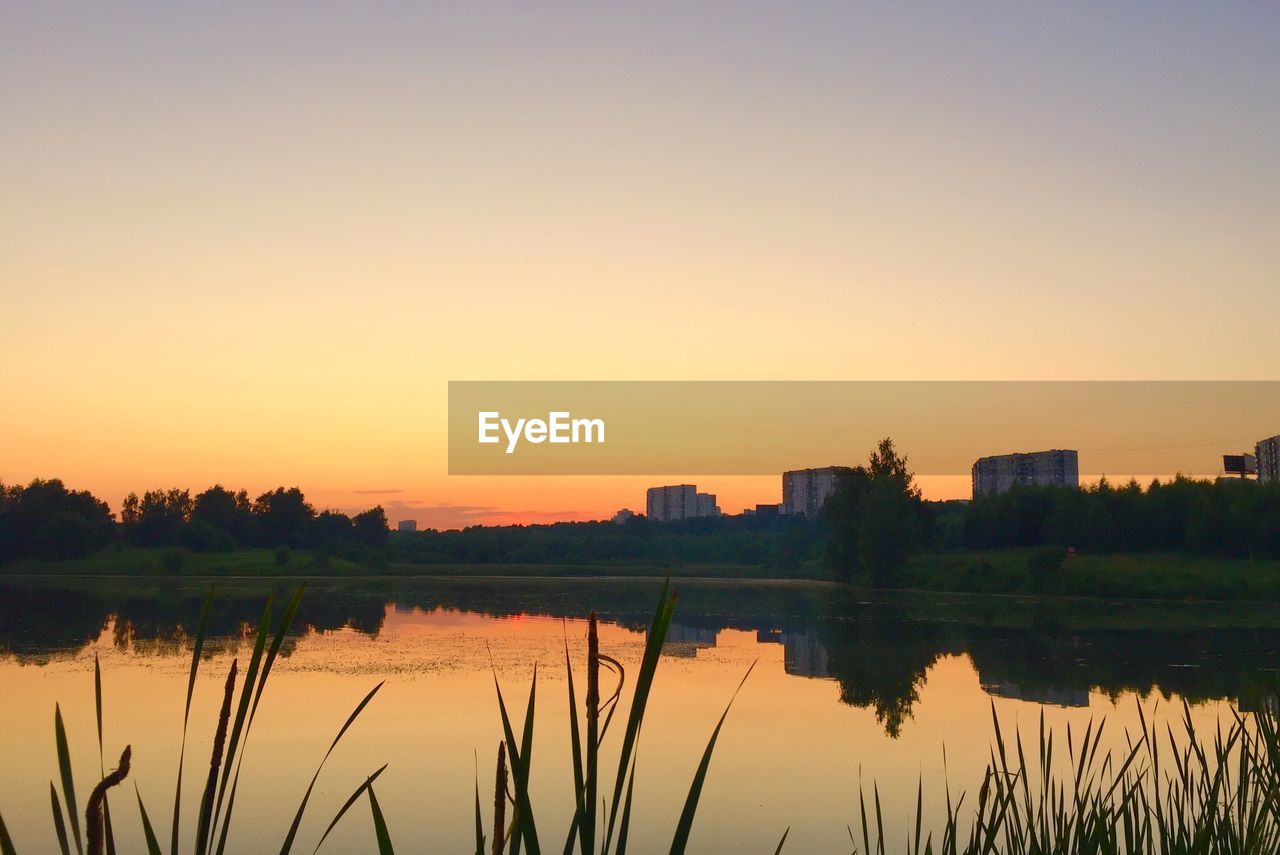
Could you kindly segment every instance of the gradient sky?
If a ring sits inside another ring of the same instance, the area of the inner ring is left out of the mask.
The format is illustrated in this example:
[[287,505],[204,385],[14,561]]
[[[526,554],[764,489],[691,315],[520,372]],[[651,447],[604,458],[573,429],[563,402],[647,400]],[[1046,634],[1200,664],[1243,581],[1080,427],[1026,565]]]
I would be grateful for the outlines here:
[[[0,16],[0,481],[56,476],[117,503],[130,488],[300,485],[320,506],[363,507],[378,501],[430,524],[591,516],[642,503],[645,479],[447,478],[444,440],[447,379],[1275,378],[1280,348],[1280,6],[1273,4],[927,4],[711,3],[226,4],[5,2]],[[778,498],[776,479],[715,479],[725,509]],[[965,494],[966,480],[935,494]]]

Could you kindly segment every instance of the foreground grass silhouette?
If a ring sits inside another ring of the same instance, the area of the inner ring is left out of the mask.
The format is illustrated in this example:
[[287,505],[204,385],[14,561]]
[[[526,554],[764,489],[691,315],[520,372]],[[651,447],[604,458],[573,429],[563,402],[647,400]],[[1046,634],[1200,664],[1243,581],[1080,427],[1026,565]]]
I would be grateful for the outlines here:
[[[1185,703],[1180,739],[1167,724],[1162,734],[1142,717],[1142,733],[1127,738],[1127,751],[1119,754],[1099,750],[1107,722],[1091,723],[1080,738],[1067,727],[1065,756],[1041,717],[1038,744],[1029,764],[1020,732],[1008,746],[993,712],[994,742],[981,787],[974,799],[946,794],[945,820],[938,832],[924,832],[923,782],[918,790],[913,832],[900,841],[886,837],[878,789],[858,794],[856,829],[847,827],[854,853],[1044,853],[1280,853],[1280,717],[1274,700],[1249,717],[1239,715],[1207,738],[1197,733]],[[474,830],[476,855],[540,855],[544,843],[561,844],[564,853],[625,855],[630,837],[638,741],[652,684],[677,599],[666,580],[649,629],[619,747],[616,777],[606,794],[599,779],[600,754],[628,680],[622,664],[600,650],[595,614],[589,615],[585,694],[580,715],[567,640],[565,646],[572,780],[576,806],[569,828],[552,839],[540,835],[529,791],[537,685],[536,665],[518,737],[495,672],[495,691],[503,728],[497,754],[491,817],[485,821],[479,779],[475,781]],[[193,646],[167,851],[212,855],[226,852],[246,743],[271,670],[301,603],[303,588],[298,588],[273,626],[273,602],[268,599],[237,698],[238,660],[233,660],[226,681],[194,832],[180,828],[187,722],[213,600],[212,592],[206,597]],[[55,741],[61,786],[50,781],[52,824],[61,853],[100,855],[116,852],[108,793],[128,778],[132,751],[126,746],[114,771],[105,772],[102,725],[102,674],[94,659],[100,777],[83,806],[83,828],[60,706],[55,708]],[[374,827],[368,850],[393,853],[393,836],[376,797],[375,784],[385,764],[360,783],[324,828],[315,852],[354,805],[366,801]],[[671,853],[685,853],[718,737],[733,701],[731,697],[708,741],[672,833]],[[281,855],[292,852],[313,790],[331,753],[381,689],[380,682],[352,710],[320,761],[288,828],[282,830]],[[140,791],[134,793],[149,855],[164,853]],[[0,816],[0,855],[17,852]],[[786,830],[778,841],[761,841],[761,851],[784,851]]]

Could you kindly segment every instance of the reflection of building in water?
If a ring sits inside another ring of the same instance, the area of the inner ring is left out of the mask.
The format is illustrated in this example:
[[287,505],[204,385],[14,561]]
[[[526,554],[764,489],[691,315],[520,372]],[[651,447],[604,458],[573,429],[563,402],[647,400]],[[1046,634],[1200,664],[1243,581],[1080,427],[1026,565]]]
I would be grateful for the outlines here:
[[1259,713],[1266,711],[1275,714],[1280,711],[1280,700],[1270,691],[1255,691],[1243,693],[1236,701],[1237,710],[1242,713]]
[[983,681],[980,686],[987,693],[998,697],[1022,700],[1050,705],[1066,707],[1088,707],[1089,691],[1084,689],[1024,688],[1020,684],[1008,681]]
[[716,646],[718,630],[686,626],[672,622],[669,626],[666,638],[662,650],[663,655],[679,657],[694,657],[699,649]]
[[756,639],[757,643],[764,644],[768,643],[775,644],[782,644],[784,634],[782,630],[774,629],[758,629]]
[[412,603],[395,601],[393,604],[395,614],[409,614],[413,612],[415,608]]
[[784,669],[787,674],[808,677],[826,678],[830,676],[828,668],[828,654],[824,645],[819,641],[816,633],[812,631],[795,633],[782,633],[780,638],[784,646]]

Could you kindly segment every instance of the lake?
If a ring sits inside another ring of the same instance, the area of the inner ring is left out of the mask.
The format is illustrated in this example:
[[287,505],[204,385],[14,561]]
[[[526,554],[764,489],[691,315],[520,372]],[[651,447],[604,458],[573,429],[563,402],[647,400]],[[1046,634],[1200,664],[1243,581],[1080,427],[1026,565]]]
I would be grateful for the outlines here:
[[[665,851],[706,740],[743,674],[756,662],[724,725],[698,811],[690,852],[771,851],[789,826],[788,852],[849,851],[847,824],[857,827],[859,786],[877,785],[892,839],[906,839],[921,781],[927,823],[939,817],[946,789],[975,793],[991,749],[993,709],[1009,739],[1016,728],[1034,744],[1042,714],[1048,728],[1080,734],[1091,720],[1108,719],[1101,745],[1121,751],[1143,712],[1181,734],[1184,699],[1198,727],[1212,728],[1274,684],[1280,629],[1274,609],[1236,605],[1112,603],[934,595],[876,595],[815,582],[679,581],[675,617],[659,667],[639,748],[632,850]],[[228,851],[277,851],[314,769],[351,709],[378,681],[386,684],[339,745],[320,776],[295,851],[310,852],[339,806],[371,772],[389,763],[376,788],[393,837],[404,850],[472,851],[476,778],[489,823],[496,750],[502,731],[494,687],[495,671],[519,729],[535,664],[538,672],[532,801],[545,848],[558,850],[573,809],[564,655],[568,642],[580,704],[584,693],[586,616],[599,614],[601,649],[626,667],[628,700],[661,580],[459,578],[422,579],[311,580],[295,628],[268,683],[247,748]],[[107,766],[131,743],[134,766],[127,782],[112,792],[112,818],[123,851],[138,851],[143,837],[133,790],[136,784],[162,840],[168,839],[190,647],[208,581],[139,579],[0,579],[0,810],[20,852],[56,852],[47,783],[58,778],[54,738],[54,703],[62,705],[81,802],[99,775],[93,680],[94,656],[101,660]],[[245,667],[266,596],[283,605],[296,581],[218,580],[208,657],[201,664],[188,735],[183,836],[189,843],[225,678],[234,656]],[[362,801],[333,832],[324,851],[361,853],[373,845],[369,809]],[[626,704],[605,741],[602,793],[610,793]]]

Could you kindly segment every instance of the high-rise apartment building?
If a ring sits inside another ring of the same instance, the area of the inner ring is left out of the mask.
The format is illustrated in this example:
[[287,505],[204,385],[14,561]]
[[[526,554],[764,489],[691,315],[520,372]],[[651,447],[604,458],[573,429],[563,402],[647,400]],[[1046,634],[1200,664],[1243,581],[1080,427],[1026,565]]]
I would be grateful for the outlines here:
[[820,468],[787,471],[782,474],[782,486],[783,500],[780,509],[782,513],[792,515],[801,515],[811,519],[817,518],[824,502],[835,490],[838,480],[838,474],[847,467],[832,466]]
[[648,488],[646,499],[646,513],[649,519],[659,521],[672,521],[700,517],[719,516],[721,512],[715,494],[697,492],[695,485],[673,485]]
[[1010,454],[980,458],[972,467],[972,491],[974,498],[984,495],[1003,493],[1018,485],[1059,486],[1079,487],[1078,451],[1054,449],[1040,452]]
[[646,514],[650,520],[661,521],[681,520],[697,515],[697,493],[695,485],[671,485],[648,488],[646,499]]
[[1255,448],[1258,480],[1262,482],[1280,482],[1280,434],[1258,442]]

